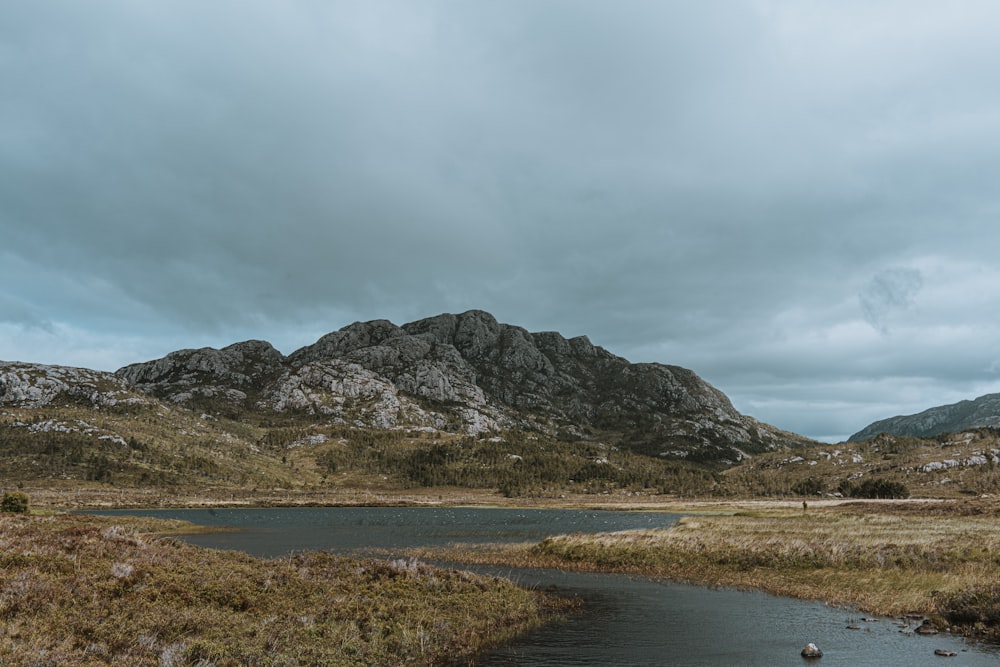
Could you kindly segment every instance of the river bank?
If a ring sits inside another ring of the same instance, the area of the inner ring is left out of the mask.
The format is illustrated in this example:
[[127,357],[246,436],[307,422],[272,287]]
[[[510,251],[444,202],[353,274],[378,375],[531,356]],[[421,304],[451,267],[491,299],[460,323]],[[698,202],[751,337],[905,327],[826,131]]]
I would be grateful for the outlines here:
[[0,614],[5,629],[0,634],[0,657],[4,664],[87,665],[119,664],[144,665],[213,664],[219,665],[350,664],[439,664],[467,657],[539,625],[559,606],[553,599],[519,588],[506,580],[427,566],[414,560],[380,560],[347,558],[317,552],[263,560],[240,553],[199,548],[157,534],[189,530],[177,521],[57,514],[44,515],[4,514],[0,516]]

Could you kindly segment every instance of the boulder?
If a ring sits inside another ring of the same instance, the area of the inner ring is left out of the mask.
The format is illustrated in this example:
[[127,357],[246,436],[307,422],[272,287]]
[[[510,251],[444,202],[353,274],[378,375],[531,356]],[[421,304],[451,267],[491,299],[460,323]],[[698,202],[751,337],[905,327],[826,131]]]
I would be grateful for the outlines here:
[[823,652],[818,648],[816,644],[812,643],[808,643],[802,650],[801,653],[802,657],[809,658],[820,658],[823,656]]

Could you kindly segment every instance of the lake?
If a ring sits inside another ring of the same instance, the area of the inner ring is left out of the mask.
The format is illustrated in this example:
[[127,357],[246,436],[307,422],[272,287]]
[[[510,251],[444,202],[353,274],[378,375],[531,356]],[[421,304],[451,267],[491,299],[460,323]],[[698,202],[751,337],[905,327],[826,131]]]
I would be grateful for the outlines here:
[[[884,618],[866,623],[858,612],[764,594],[659,582],[645,578],[606,574],[567,573],[555,570],[467,567],[478,572],[506,576],[524,585],[555,589],[559,594],[581,597],[585,611],[526,635],[513,643],[480,658],[478,665],[492,667],[503,665],[566,666],[572,665],[689,666],[801,666],[913,665],[983,666],[1000,664],[1000,651],[950,636],[923,637],[901,634],[897,619]],[[388,550],[462,543],[538,541],[552,534],[666,527],[673,524],[679,516],[653,512],[460,508],[376,508],[310,508],[162,510],[99,512],[106,515],[125,514],[183,519],[199,525],[239,528],[234,532],[185,536],[184,540],[201,546],[244,551],[264,558],[311,549],[351,554],[371,549]],[[825,653],[819,661],[805,661],[798,653],[807,642],[815,642]],[[932,654],[938,647],[958,652],[958,656],[946,659]],[[846,629],[849,624],[861,626],[861,630]]]

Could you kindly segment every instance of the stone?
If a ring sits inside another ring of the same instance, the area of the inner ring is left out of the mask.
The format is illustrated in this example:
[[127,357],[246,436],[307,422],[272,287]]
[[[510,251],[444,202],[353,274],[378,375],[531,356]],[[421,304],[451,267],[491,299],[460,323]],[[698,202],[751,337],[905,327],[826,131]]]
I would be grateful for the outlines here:
[[939,634],[939,631],[934,625],[930,619],[925,619],[921,625],[915,629],[915,633],[922,635],[934,635]]
[[957,652],[945,649],[936,649],[934,652],[935,655],[945,657],[953,657],[957,656]]
[[818,648],[816,644],[812,643],[808,643],[802,650],[801,653],[802,657],[809,658],[820,658],[823,656],[823,652]]

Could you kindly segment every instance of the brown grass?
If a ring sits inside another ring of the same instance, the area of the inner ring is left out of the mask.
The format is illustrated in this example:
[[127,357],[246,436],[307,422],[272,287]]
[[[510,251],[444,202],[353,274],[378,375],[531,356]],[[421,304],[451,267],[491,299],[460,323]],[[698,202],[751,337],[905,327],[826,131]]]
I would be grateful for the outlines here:
[[265,561],[234,552],[200,549],[168,538],[151,536],[146,530],[177,529],[178,523],[65,515],[35,516],[0,514],[0,660],[7,665],[304,665],[437,664],[468,656],[542,621],[544,600],[503,580],[431,567],[414,560],[385,561],[349,559],[318,552]]
[[[1000,589],[993,593],[1000,569],[1000,523],[993,514],[943,514],[923,516],[910,509],[898,514],[890,503],[791,511],[770,506],[766,509],[721,516],[691,516],[669,529],[628,531],[595,535],[578,534],[554,536],[535,544],[471,548],[447,555],[425,552],[421,555],[506,565],[633,573],[701,584],[763,590],[776,594],[809,599],[819,599],[871,613],[895,615],[911,612],[941,615],[970,632],[990,632],[990,612],[985,607],[998,604]],[[977,620],[964,624],[961,615]]]

